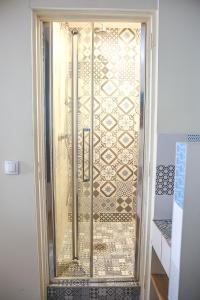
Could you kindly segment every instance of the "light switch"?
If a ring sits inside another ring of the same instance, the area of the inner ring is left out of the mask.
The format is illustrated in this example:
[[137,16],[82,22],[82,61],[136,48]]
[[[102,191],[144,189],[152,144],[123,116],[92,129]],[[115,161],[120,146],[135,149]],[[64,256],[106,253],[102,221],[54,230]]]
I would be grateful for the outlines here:
[[8,160],[10,161],[5,161],[4,164],[4,173],[8,175],[18,175],[19,173],[19,161]]

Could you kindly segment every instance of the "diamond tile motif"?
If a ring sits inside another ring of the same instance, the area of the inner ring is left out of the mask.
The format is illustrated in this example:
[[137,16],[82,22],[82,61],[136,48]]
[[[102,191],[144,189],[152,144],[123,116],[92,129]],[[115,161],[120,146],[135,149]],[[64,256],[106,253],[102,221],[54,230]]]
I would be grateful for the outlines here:
[[105,96],[110,96],[114,94],[117,90],[117,88],[113,81],[111,80],[107,80],[101,87],[102,91],[107,95]]
[[133,172],[129,166],[125,165],[126,166],[122,166],[117,172],[118,176],[124,181],[127,181],[133,174]]
[[129,100],[131,99],[127,97],[124,97],[121,101],[120,100],[119,107],[125,114],[130,113],[130,111],[134,108],[134,104],[133,101]]
[[116,210],[119,212],[125,212],[129,213],[132,212],[133,209],[132,204],[132,199],[129,197],[121,197],[117,199],[117,206]]
[[135,33],[129,28],[125,28],[120,32],[119,37],[120,39],[127,44],[129,44],[135,37]]
[[103,118],[101,123],[104,127],[105,129],[110,131],[114,129],[114,128],[117,124],[117,120],[110,114],[107,115]]
[[105,196],[108,197],[109,197],[115,193],[116,189],[115,185],[111,182],[105,182],[100,188],[100,189]]
[[105,149],[101,155],[102,160],[107,164],[110,164],[114,162],[117,157],[115,153],[112,149],[106,149],[106,151]]
[[98,100],[96,99],[98,98],[94,98],[93,105],[94,106],[93,109],[94,113],[98,113],[96,112],[99,110],[100,106],[100,104]]
[[100,174],[100,172],[97,167],[94,166],[93,169],[93,178],[94,180],[98,178]]
[[115,135],[111,132],[106,132],[106,134],[102,136],[101,140],[105,147],[111,147],[116,145],[117,139]]
[[118,142],[119,140],[119,142],[123,147],[127,148],[133,143],[134,139],[130,133],[128,132],[123,132],[119,137]]
[[95,147],[100,141],[100,137],[94,132],[93,137],[93,141]]

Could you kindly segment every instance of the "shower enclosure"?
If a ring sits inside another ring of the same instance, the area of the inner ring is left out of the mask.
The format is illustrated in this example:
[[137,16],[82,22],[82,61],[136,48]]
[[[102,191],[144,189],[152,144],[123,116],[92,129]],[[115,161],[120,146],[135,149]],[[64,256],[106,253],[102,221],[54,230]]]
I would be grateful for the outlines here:
[[118,22],[73,22],[43,22],[43,38],[45,113],[46,117],[45,131],[46,141],[46,184],[48,229],[50,278],[86,278],[90,277],[109,278],[117,277],[122,278],[135,277],[137,273],[141,215],[142,195],[143,139],[144,74],[145,40],[145,26],[140,23]]

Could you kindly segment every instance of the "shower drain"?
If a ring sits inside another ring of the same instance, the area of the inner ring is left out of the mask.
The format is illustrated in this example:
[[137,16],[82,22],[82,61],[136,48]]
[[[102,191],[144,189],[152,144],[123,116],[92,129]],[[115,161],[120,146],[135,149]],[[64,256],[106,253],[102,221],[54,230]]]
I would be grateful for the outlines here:
[[94,244],[94,250],[101,251],[106,251],[107,249],[107,244],[105,243],[98,243]]

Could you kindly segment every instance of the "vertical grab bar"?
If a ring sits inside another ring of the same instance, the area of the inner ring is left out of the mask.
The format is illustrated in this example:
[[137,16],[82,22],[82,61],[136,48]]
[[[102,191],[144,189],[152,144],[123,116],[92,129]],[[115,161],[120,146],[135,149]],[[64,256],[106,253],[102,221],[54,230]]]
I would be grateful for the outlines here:
[[78,147],[77,143],[78,139],[78,87],[78,30],[74,29],[71,31],[72,35],[72,137],[73,135],[72,142],[72,161],[73,169],[72,167],[73,187],[73,197],[72,220],[72,254],[73,260],[78,260],[78,172],[77,168],[78,158]]
[[89,182],[90,180],[90,128],[83,128],[83,157],[82,161],[83,169],[83,182]]

